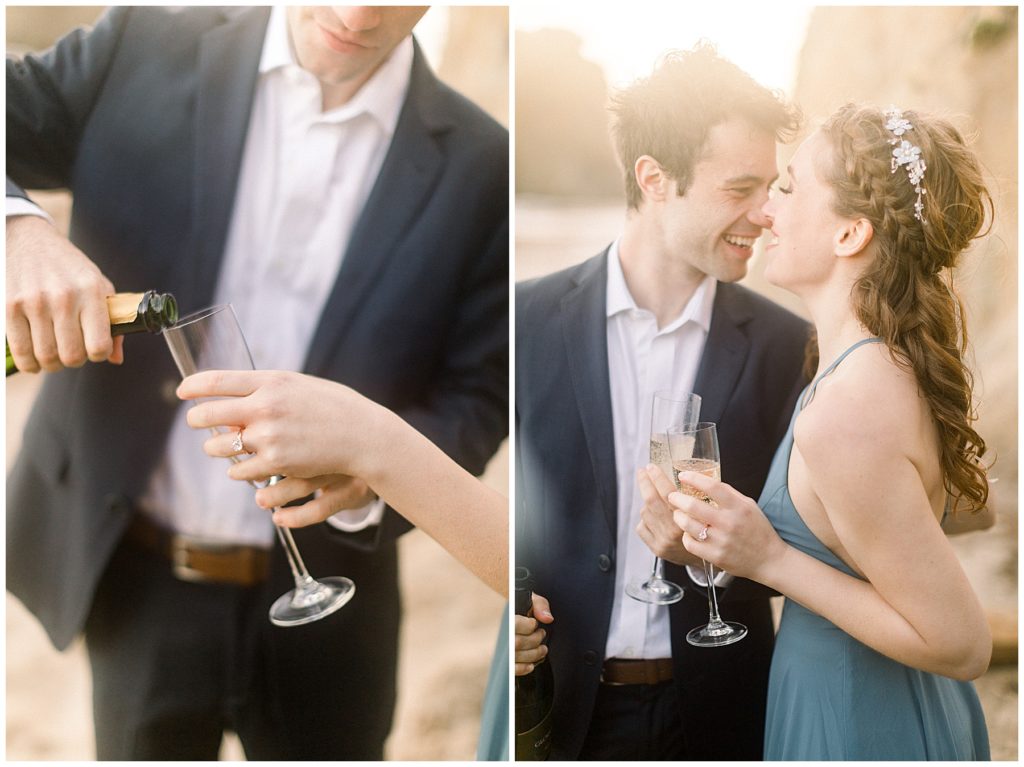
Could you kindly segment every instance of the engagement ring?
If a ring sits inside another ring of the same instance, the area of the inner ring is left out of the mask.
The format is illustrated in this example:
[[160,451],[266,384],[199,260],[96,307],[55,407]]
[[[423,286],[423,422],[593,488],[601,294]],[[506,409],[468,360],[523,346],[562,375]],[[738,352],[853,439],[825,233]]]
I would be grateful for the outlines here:
[[239,452],[245,452],[242,435],[242,429],[239,430],[233,441],[231,446],[234,451]]
[[[702,542],[707,540],[709,526],[705,525],[697,537],[698,540]],[[240,440],[240,434],[239,437]]]

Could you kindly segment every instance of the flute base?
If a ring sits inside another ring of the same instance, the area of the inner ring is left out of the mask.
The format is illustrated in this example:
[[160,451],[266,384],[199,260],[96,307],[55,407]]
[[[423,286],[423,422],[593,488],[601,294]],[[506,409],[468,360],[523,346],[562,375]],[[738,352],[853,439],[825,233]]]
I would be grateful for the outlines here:
[[720,622],[716,624],[710,624],[693,629],[687,634],[686,639],[689,644],[700,647],[719,647],[729,645],[739,641],[745,637],[748,631],[744,625],[736,622]]
[[343,607],[355,595],[355,584],[348,577],[332,576],[313,581],[286,593],[276,600],[269,611],[270,621],[277,626],[288,627],[302,625],[325,618]]
[[676,584],[661,578],[652,578],[641,584],[631,583],[626,586],[625,591],[628,596],[639,601],[651,604],[667,605],[676,603],[684,597],[684,590]]

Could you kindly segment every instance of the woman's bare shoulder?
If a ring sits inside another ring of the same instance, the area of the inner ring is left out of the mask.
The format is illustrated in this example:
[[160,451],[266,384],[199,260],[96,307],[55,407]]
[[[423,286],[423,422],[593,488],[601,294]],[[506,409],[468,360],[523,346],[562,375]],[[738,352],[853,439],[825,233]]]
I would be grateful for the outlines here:
[[865,347],[849,357],[832,373],[820,381],[813,400],[799,416],[794,436],[803,455],[813,460],[824,454],[830,461],[845,462],[854,454],[859,456],[868,450],[884,461],[907,451],[907,435],[919,433],[921,413],[919,394],[913,373],[900,366],[883,344]]

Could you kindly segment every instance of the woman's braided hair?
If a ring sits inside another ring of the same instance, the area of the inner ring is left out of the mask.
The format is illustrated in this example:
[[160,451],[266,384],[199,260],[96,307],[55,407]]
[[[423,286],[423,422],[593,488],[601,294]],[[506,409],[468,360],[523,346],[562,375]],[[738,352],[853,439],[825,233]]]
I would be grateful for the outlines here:
[[883,111],[849,103],[829,118],[821,130],[833,147],[831,167],[819,169],[833,190],[833,210],[843,217],[865,217],[873,226],[876,257],[851,290],[853,307],[860,322],[887,345],[897,362],[913,372],[938,428],[941,466],[948,494],[965,499],[972,510],[984,507],[988,494],[986,471],[980,460],[986,444],[972,426],[975,416],[972,407],[973,376],[964,363],[967,340],[963,305],[953,286],[952,271],[971,241],[980,236],[992,203],[977,160],[956,128],[945,119],[910,111],[902,113],[914,127],[907,136],[919,147],[926,164],[923,222],[915,217],[916,192],[903,169],[891,170],[892,146]]

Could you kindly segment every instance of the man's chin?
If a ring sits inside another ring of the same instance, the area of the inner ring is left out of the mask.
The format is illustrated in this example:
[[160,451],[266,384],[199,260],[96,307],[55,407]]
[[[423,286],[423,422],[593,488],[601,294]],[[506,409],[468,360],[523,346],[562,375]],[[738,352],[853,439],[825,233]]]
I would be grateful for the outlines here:
[[745,278],[748,272],[747,264],[744,263],[730,268],[721,270],[720,273],[713,275],[719,282],[728,283],[733,283],[738,282]]

